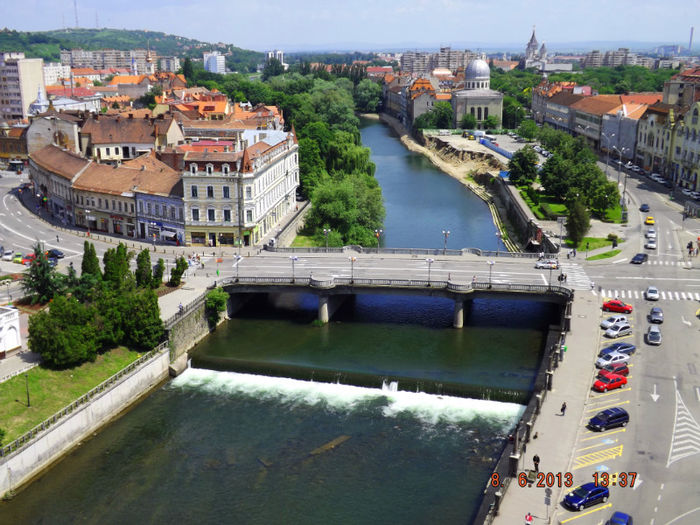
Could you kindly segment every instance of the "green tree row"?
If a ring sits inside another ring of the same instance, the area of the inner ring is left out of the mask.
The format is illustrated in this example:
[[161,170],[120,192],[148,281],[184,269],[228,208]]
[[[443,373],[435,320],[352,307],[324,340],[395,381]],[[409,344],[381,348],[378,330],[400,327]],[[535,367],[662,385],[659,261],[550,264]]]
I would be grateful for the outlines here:
[[550,81],[574,81],[581,85],[589,85],[601,94],[620,94],[630,92],[662,92],[664,82],[679,71],[675,70],[665,69],[650,69],[640,66],[618,66],[610,67],[586,68],[575,73],[558,73],[550,75]]

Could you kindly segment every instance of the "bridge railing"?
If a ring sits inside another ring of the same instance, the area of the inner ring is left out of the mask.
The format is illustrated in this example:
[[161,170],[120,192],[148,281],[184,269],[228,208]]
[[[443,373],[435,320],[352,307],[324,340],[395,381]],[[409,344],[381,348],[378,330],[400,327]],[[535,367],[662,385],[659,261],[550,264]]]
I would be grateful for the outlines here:
[[503,292],[513,292],[561,295],[571,299],[574,291],[566,287],[542,284],[481,282],[457,283],[451,281],[433,280],[362,278],[339,277],[316,278],[312,277],[297,277],[247,276],[245,277],[231,277],[217,281],[218,286],[253,285],[308,286],[312,288],[331,288],[339,286],[382,287],[407,288],[420,288],[443,289],[456,292],[484,291]]
[[[280,253],[311,254],[333,254],[354,253],[372,255],[407,255],[430,256],[461,256],[469,254],[480,256],[493,258],[497,257],[520,258],[530,259],[539,257],[539,254],[526,252],[511,252],[503,250],[484,250],[477,248],[449,249],[400,248],[390,248],[364,247],[355,245],[340,247],[282,247],[265,245],[264,249],[271,252]],[[547,254],[551,256],[555,254]]]

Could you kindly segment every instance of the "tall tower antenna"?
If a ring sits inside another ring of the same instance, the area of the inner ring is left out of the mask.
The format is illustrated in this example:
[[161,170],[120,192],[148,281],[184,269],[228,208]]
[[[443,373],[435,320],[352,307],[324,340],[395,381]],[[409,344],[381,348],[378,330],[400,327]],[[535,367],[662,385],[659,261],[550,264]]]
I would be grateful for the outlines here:
[[693,43],[694,27],[692,25],[690,31],[690,36],[688,48],[688,54],[691,54],[692,45]]
[[77,0],[74,0],[74,4],[75,22],[75,27],[77,28],[79,27],[78,12],[77,4]]
[[95,15],[95,19],[96,29],[99,29],[99,17],[98,12],[96,9]]

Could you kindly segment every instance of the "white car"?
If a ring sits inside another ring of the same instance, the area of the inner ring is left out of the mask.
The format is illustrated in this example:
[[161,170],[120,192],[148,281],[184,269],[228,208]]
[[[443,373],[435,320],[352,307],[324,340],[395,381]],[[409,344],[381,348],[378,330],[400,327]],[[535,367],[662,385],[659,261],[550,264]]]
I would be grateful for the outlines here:
[[14,251],[12,250],[5,250],[3,254],[2,255],[2,260],[7,261],[12,261],[14,257]]
[[608,329],[613,325],[620,323],[628,323],[628,318],[624,315],[616,315],[607,318],[600,323],[600,327],[604,329]]
[[646,231],[645,235],[647,239],[655,239],[657,238],[657,234],[655,228],[650,228]]
[[595,364],[597,368],[603,368],[608,365],[618,363],[627,363],[630,359],[630,355],[618,352],[612,352],[602,356],[597,359]]
[[535,268],[540,269],[558,269],[559,265],[557,260],[538,260],[535,264]]
[[645,244],[645,248],[654,250],[657,249],[657,243],[655,239],[648,239],[646,243]]
[[692,192],[693,191],[687,188],[684,188],[680,190],[682,194],[687,196],[691,196]]
[[649,286],[645,291],[644,293],[646,300],[654,301],[658,301],[660,297],[659,291],[656,287],[652,286]]

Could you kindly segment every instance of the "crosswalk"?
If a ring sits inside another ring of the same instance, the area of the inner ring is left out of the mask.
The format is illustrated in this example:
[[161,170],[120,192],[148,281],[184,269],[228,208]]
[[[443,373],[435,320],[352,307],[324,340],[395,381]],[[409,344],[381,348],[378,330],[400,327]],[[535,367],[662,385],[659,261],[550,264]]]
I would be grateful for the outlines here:
[[[597,291],[593,289],[592,293],[595,295],[600,295],[604,298],[615,298],[631,300],[634,299],[644,299],[644,290],[632,290],[602,289]],[[659,291],[660,297],[661,300],[680,301],[700,301],[700,292],[674,291]]]
[[693,455],[700,453],[700,427],[685,404],[676,385],[676,411],[671,445],[667,462],[667,468],[674,462]]
[[591,281],[581,265],[577,263],[563,262],[560,265],[560,272],[566,274],[567,278],[564,284],[567,287],[579,290],[585,290],[590,288]]
[[690,261],[676,260],[651,260],[651,259],[642,264],[662,266],[669,266],[692,267],[692,263]]

